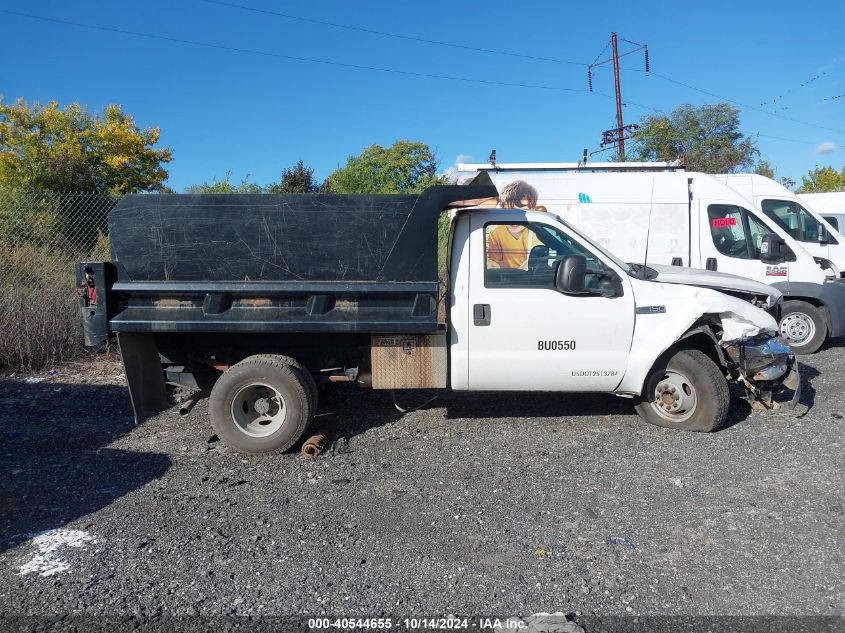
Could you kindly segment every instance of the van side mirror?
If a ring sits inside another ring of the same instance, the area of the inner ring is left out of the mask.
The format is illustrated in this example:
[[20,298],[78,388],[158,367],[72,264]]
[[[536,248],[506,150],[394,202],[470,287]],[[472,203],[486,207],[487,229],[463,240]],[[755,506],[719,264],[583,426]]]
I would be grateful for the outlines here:
[[821,221],[818,225],[818,240],[819,244],[826,245],[829,241],[829,235],[826,227]]
[[775,234],[767,234],[763,236],[760,248],[760,260],[765,263],[778,263],[784,261],[784,255],[787,250],[785,242],[781,237]]
[[562,258],[558,264],[555,273],[555,283],[556,289],[563,293],[570,294],[583,294],[587,292],[585,288],[585,281],[587,272],[586,259],[583,255],[570,255]]

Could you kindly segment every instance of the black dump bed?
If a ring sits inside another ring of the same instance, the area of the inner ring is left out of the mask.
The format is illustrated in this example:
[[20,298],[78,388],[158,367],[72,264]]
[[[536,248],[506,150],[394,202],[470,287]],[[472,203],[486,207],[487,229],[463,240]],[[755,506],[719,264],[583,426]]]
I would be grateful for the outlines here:
[[102,267],[81,263],[78,274],[81,280],[95,272],[101,300],[103,287],[108,288],[107,314],[102,315],[102,299],[96,309],[111,332],[423,332],[436,330],[438,290],[437,221],[446,207],[457,202],[497,196],[496,188],[487,180],[466,186],[434,186],[419,195],[364,195],[216,194],[130,195],[122,199],[110,213],[108,230],[113,260]]

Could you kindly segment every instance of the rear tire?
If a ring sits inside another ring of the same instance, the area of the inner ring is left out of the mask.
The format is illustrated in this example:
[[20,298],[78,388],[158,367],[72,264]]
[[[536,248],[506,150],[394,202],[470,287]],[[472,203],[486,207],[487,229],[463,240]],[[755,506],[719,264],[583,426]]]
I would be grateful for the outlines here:
[[291,357],[277,354],[265,354],[256,354],[249,358],[267,358],[277,360],[277,361],[291,366],[298,373],[305,383],[308,389],[309,398],[312,412],[316,414],[318,406],[318,402],[320,393],[317,385],[310,371],[299,361]]
[[285,451],[299,440],[313,416],[312,402],[307,381],[300,371],[283,357],[260,355],[250,357],[231,367],[216,381],[209,398],[209,414],[213,428],[220,439],[236,450],[247,453],[273,453]]
[[698,432],[710,432],[720,427],[727,417],[730,395],[726,379],[717,365],[703,352],[694,349],[680,351],[669,357],[659,360],[648,375],[640,401],[635,407],[638,414],[648,422],[656,425],[674,429]]
[[827,326],[821,309],[807,302],[798,300],[784,301],[779,328],[780,333],[787,342],[795,354],[811,354],[817,351],[823,344],[827,336]]

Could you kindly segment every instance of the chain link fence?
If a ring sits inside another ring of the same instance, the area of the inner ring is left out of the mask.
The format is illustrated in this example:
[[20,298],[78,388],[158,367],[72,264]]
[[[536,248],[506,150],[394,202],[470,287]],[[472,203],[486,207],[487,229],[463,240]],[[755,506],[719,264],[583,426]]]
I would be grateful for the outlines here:
[[84,259],[104,260],[109,258],[107,216],[117,200],[109,195],[94,193],[68,193],[29,191],[0,191],[0,369],[27,370],[43,367],[72,357],[82,349],[82,330],[78,309],[78,296],[75,289],[74,262]]

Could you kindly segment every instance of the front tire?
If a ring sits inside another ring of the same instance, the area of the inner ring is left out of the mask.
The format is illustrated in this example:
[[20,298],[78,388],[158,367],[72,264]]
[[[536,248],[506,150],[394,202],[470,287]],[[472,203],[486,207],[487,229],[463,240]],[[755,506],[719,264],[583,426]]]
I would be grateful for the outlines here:
[[313,416],[312,399],[307,381],[299,370],[284,358],[260,355],[249,357],[229,368],[216,382],[209,397],[209,414],[213,428],[220,439],[236,450],[247,453],[275,453],[287,450],[301,437]]
[[694,349],[680,351],[669,357],[658,362],[648,376],[640,401],[635,407],[638,414],[648,422],[656,425],[674,429],[698,432],[710,432],[720,427],[727,417],[730,395],[726,380],[718,366],[703,352]]
[[827,326],[821,309],[807,302],[798,300],[784,301],[779,328],[780,333],[796,354],[811,354],[817,351],[823,344],[827,335]]

